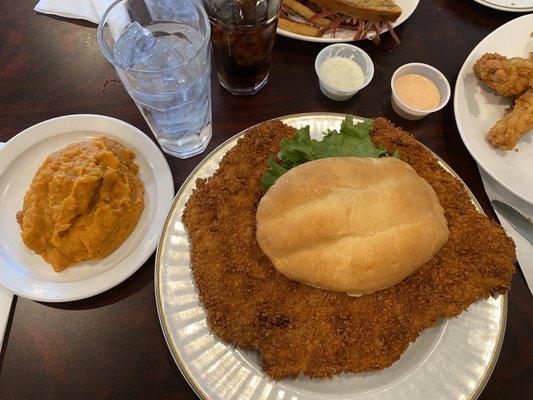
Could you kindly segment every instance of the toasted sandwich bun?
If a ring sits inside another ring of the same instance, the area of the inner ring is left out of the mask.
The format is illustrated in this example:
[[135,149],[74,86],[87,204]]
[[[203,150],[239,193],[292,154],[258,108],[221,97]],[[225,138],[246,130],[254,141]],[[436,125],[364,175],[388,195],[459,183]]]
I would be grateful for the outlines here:
[[389,21],[391,22],[395,21],[400,17],[402,10],[394,1],[390,0],[310,0],[314,3],[317,4],[325,9],[350,16],[356,18],[370,21],[381,22]]
[[409,164],[394,158],[370,158],[338,157],[322,159],[305,163],[288,171],[268,190],[259,203],[256,216],[257,223],[256,238],[261,249],[269,257],[277,271],[291,279],[316,287],[356,295],[371,293],[397,284],[431,259],[447,241],[449,232],[443,210],[432,187],[414,171]]

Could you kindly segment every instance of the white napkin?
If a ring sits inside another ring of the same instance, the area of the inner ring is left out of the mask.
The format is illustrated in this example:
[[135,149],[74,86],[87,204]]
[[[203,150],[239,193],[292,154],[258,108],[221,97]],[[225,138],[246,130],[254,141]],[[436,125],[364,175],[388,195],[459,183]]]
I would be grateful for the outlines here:
[[[0,287],[0,349],[2,346],[3,339],[8,321],[12,302],[13,294],[4,288]],[[4,145],[4,143],[0,142],[0,150]]]
[[[495,210],[495,213],[505,231],[513,240],[516,246],[517,259],[531,293],[533,294],[533,246],[517,231]],[[528,218],[533,217],[533,206],[522,200],[510,192],[486,173],[482,168],[478,166],[484,187],[489,200],[499,200],[511,206]]]
[[69,18],[82,19],[95,23],[99,22],[101,16],[103,15],[107,8],[114,0],[40,0],[33,10],[48,14],[52,14]]

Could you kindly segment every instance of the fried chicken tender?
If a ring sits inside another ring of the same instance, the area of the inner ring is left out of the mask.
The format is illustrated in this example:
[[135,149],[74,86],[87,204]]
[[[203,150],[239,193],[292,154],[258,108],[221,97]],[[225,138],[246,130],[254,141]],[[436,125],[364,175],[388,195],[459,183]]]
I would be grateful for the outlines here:
[[487,53],[480,58],[475,64],[473,68],[475,75],[486,83],[500,95],[506,97],[516,97],[520,96],[533,86],[533,59],[527,59],[518,57],[508,58],[497,53]]
[[523,136],[533,129],[533,58],[526,59],[518,57],[508,58],[496,53],[487,53],[478,60],[473,67],[475,75],[485,82],[499,94],[506,97],[518,97],[513,110],[504,115],[487,134],[487,139],[492,146],[506,150],[512,150]]
[[516,100],[513,110],[509,112],[501,119],[491,129],[487,135],[487,139],[491,145],[497,148],[501,148],[507,150],[512,150],[521,138],[533,129],[533,89],[530,89]]
[[440,166],[432,155],[411,136],[380,117],[374,121],[373,141],[391,151],[399,150],[402,159],[410,164],[434,189],[444,209],[450,232],[449,240],[431,260],[399,284],[359,298],[340,293],[314,288],[289,279],[277,272],[266,255],[261,252],[255,237],[256,209],[262,195],[260,181],[267,165],[266,160],[279,151],[281,138],[292,136],[296,130],[277,121],[266,122],[251,130],[224,156],[217,171],[210,178],[197,180],[195,190],[188,201],[183,216],[190,237],[192,269],[201,300],[207,311],[209,326],[223,341],[259,352],[264,371],[275,380],[302,375],[317,378],[329,377],[345,372],[375,371],[389,366],[399,359],[411,342],[415,341],[422,331],[433,326],[442,318],[451,318],[465,310],[475,301],[508,291],[514,270],[515,254],[514,245],[500,226],[476,210],[463,186]]

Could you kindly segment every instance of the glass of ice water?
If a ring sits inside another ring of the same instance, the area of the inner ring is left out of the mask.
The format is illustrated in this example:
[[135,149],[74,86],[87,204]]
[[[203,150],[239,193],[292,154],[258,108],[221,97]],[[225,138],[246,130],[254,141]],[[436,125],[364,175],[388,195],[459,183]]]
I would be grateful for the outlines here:
[[180,158],[187,158],[200,153],[205,150],[212,134],[211,115],[211,88],[210,81],[211,71],[209,38],[210,34],[209,20],[201,4],[196,0],[117,0],[109,7],[100,22],[97,35],[99,45],[103,54],[115,68],[126,89],[135,102],[165,152]]

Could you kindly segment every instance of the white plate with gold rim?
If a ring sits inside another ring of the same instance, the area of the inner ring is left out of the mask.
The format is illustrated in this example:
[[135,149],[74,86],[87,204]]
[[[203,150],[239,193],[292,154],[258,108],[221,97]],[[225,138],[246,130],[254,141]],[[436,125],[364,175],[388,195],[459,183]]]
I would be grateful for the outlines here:
[[[35,300],[49,302],[62,302],[83,299],[103,292],[121,283],[139,269],[155,250],[164,221],[172,202],[174,192],[173,179],[166,159],[152,140],[140,130],[127,123],[114,118],[98,115],[69,115],[48,120],[28,128],[8,141],[1,151],[0,166],[0,284],[15,294]],[[102,260],[80,263],[58,273],[38,255],[27,249],[20,236],[20,228],[16,220],[16,213],[22,208],[23,198],[38,168],[50,153],[75,142],[95,137],[103,135],[117,140],[136,154],[135,162],[139,165],[139,175],[145,189],[145,208],[135,229],[124,243],[114,252]]]
[[[504,336],[507,307],[507,297],[503,295],[473,304],[456,318],[443,321],[435,327],[424,331],[416,341],[411,344],[400,360],[387,369],[375,373],[357,374],[345,374],[326,380],[302,378],[275,382],[267,378],[261,369],[257,355],[234,347],[223,342],[210,332],[206,322],[206,313],[199,300],[191,272],[188,237],[181,218],[185,205],[195,186],[196,179],[212,176],[224,155],[246,131],[244,131],[224,142],[202,161],[183,184],[176,197],[166,222],[158,248],[155,272],[155,296],[162,329],[172,355],[181,371],[201,399],[270,399],[274,400],[348,399],[367,400],[379,398],[384,399],[475,399],[484,387],[496,362]],[[317,137],[328,128],[338,128],[345,115],[322,113],[289,115],[278,119],[297,128],[310,125],[312,135]],[[439,159],[442,166],[457,178],[452,169]],[[475,205],[482,210],[473,195],[469,192]]]
[[[337,43],[354,41],[354,30],[339,28],[334,38],[330,33],[328,33],[321,37],[314,37],[297,34],[278,27],[277,32],[279,35],[303,41],[323,43]],[[396,0],[396,2],[402,9],[402,14],[396,21],[392,23],[393,28],[397,27],[408,19],[414,12],[418,5],[420,0]],[[388,28],[381,31],[381,35],[388,33]]]

